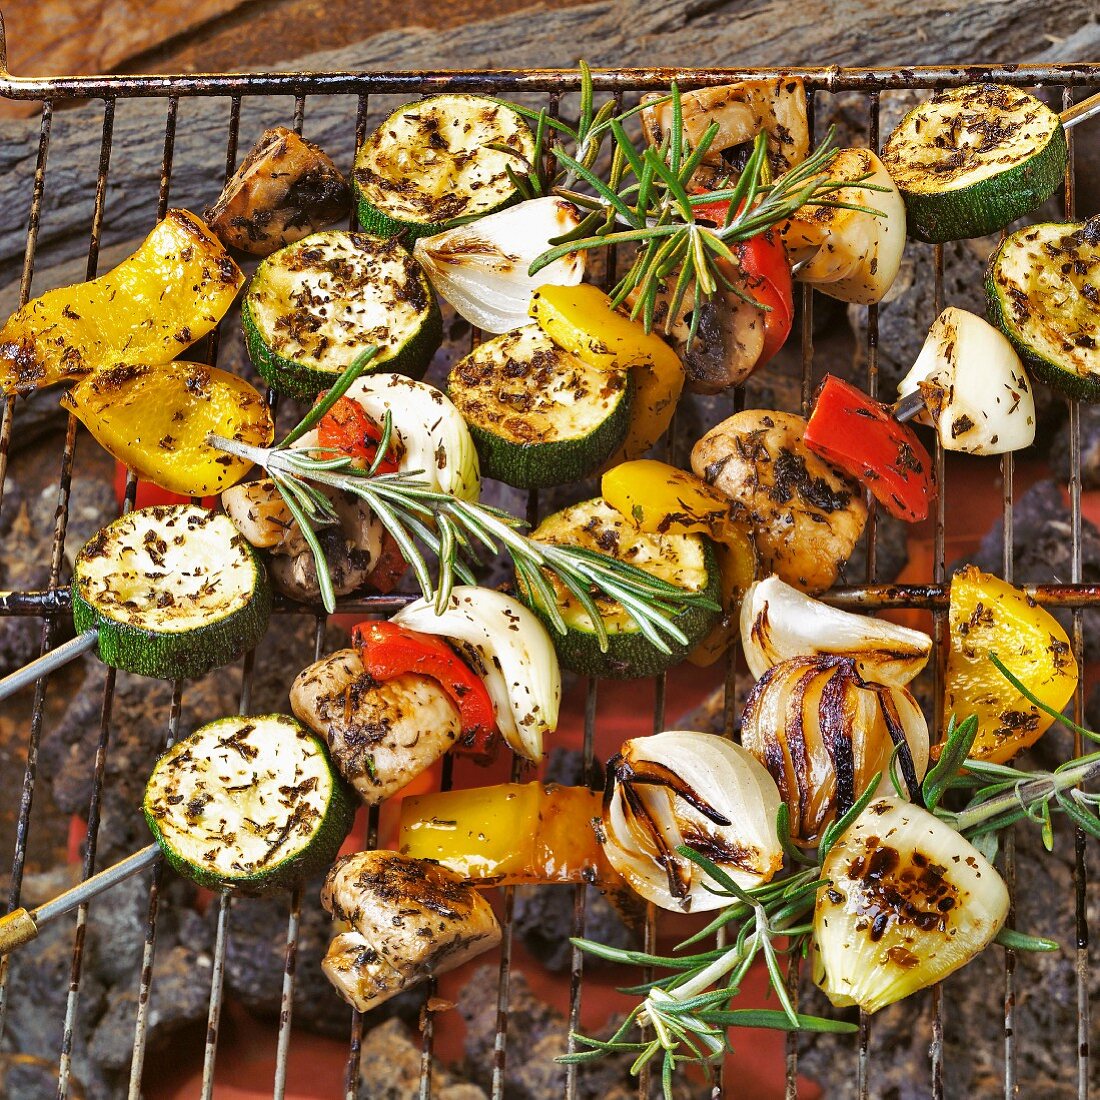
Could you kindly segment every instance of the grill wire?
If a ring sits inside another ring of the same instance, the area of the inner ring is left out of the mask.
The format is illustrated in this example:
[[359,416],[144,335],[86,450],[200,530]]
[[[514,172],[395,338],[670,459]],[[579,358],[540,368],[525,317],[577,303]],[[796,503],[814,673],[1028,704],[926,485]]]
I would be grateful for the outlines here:
[[[103,100],[102,134],[87,262],[88,278],[97,272],[117,99],[165,99],[164,140],[156,219],[163,217],[169,203],[180,97],[216,97],[228,100],[225,176],[235,169],[243,100],[263,95],[294,95],[292,125],[301,134],[305,125],[307,96],[357,95],[354,129],[356,149],[366,136],[371,93],[412,96],[445,91],[543,94],[556,117],[563,96],[579,90],[579,73],[573,70],[474,72],[292,74],[21,79],[7,76],[3,24],[0,16],[0,98],[40,101],[40,136],[30,200],[19,303],[30,298],[55,105],[78,100]],[[880,91],[939,88],[984,80],[1060,91],[1064,107],[1073,103],[1073,89],[1100,86],[1100,65],[753,70],[611,70],[594,72],[596,89],[612,93],[621,107],[624,94],[666,88],[674,78],[685,89],[777,74],[805,79],[812,123],[817,93],[858,92],[865,96],[868,145],[879,148]],[[946,628],[944,492],[936,509],[934,578],[931,584],[877,585],[876,507],[869,496],[867,571],[862,583],[835,590],[829,598],[837,605],[856,609],[915,608],[933,611],[935,626],[935,699],[941,708]],[[59,589],[76,439],[76,420],[70,414],[57,480],[56,517],[47,591],[0,593],[0,614],[41,618],[40,653],[52,648],[59,618],[68,614],[67,590]],[[1100,585],[1082,584],[1081,448],[1079,407],[1070,401],[1072,568],[1070,583],[1027,587],[1040,605],[1073,608],[1073,648],[1079,664],[1084,665],[1081,609],[1100,604]],[[1088,1095],[1089,1041],[1089,946],[1085,904],[1085,835],[1078,829],[1074,840],[1075,972],[1077,1012],[1076,1094],[1082,1100]],[[9,888],[8,911],[19,908],[49,678],[35,683]],[[140,1098],[150,997],[155,984],[155,952],[162,865],[159,860],[151,872],[128,1096]],[[513,896],[505,889],[491,1090],[494,1100],[503,1097],[507,1083]],[[297,889],[289,901],[273,1097],[280,1100],[286,1084],[302,895]],[[231,899],[219,897],[204,1057],[202,1097],[213,1096]],[[59,1038],[57,1098],[68,1096],[73,1029],[79,1013],[87,908],[79,908],[74,931],[68,998]],[[109,750],[115,674],[108,670],[103,691],[92,795],[88,809],[82,879],[93,874],[105,764]],[[1008,950],[1004,968],[1003,1095],[1009,1100],[1019,1094],[1016,1076],[1014,954]],[[800,299],[802,412],[806,414],[813,389],[813,291],[803,285]],[[936,986],[930,1040],[930,1096],[943,1099],[944,1021],[949,1007]],[[428,1002],[436,990],[427,986],[421,1034],[420,1100],[432,1096],[433,1016]],[[592,777],[599,697],[598,681],[585,682],[583,751],[585,775]],[[1012,504],[1013,457],[1002,457],[1004,543],[1003,576],[1013,580]],[[345,1079],[345,1100],[358,1099],[362,1019],[352,1011]],[[869,1053],[871,1022],[862,1014],[855,1050],[857,1090],[861,1100],[871,1097]],[[878,308],[868,308],[864,347],[867,388],[878,392]],[[571,958],[569,1023],[578,1027],[584,986],[584,956],[575,948]],[[403,603],[399,596],[340,600],[337,611],[387,615]],[[1,507],[16,405],[9,397],[0,420],[0,503]],[[737,674],[733,654],[726,661],[724,735],[734,736]],[[184,705],[184,684],[174,682],[164,744],[176,738]],[[798,1038],[791,1034],[786,1046],[786,1097],[797,1097]],[[239,713],[250,711],[254,653],[243,657]],[[666,684],[663,676],[653,684],[653,729],[665,727]],[[930,323],[944,306],[943,248],[935,246],[935,310],[926,320]],[[572,935],[584,935],[585,887],[574,887]],[[1009,832],[1001,861],[1011,894],[1016,886],[1014,842]],[[10,1000],[6,959],[0,959],[0,1040]],[[1063,203],[1067,219],[1074,216],[1072,132]],[[565,1097],[577,1097],[581,1070],[571,1065],[566,1074]],[[656,944],[657,919],[650,905],[645,926],[645,950]],[[325,616],[315,614],[314,653],[324,653]],[[787,979],[794,999],[803,976],[794,956]],[[137,481],[131,470],[126,483],[125,510],[133,506]],[[1083,719],[1084,679],[1074,697],[1074,718]],[[378,813],[371,808],[367,844],[377,843]],[[944,454],[937,440],[934,462],[943,486]],[[746,397],[739,387],[732,395],[731,411],[743,409]],[[529,494],[528,519],[538,519],[538,493]],[[208,362],[217,363],[218,331],[209,342]],[[649,1096],[649,1075],[642,1075],[637,1095]],[[443,787],[451,785],[450,759],[444,759]],[[276,604],[278,612],[303,613],[301,607]],[[512,778],[530,777],[518,763]],[[720,1070],[713,1095],[723,1095]],[[610,257],[608,279],[614,279],[615,256]]]

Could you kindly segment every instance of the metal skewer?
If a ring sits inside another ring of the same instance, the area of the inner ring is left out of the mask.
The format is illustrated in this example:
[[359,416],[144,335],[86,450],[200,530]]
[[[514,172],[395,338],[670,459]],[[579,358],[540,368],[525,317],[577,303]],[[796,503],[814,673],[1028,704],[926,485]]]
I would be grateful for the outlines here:
[[151,865],[160,853],[160,845],[153,843],[134,854],[94,875],[53,899],[31,910],[20,908],[0,918],[0,957],[35,938],[41,926],[77,908],[87,901]]
[[1064,111],[1059,115],[1063,129],[1069,129],[1100,113],[1100,92],[1088,97]]
[[82,654],[96,647],[98,640],[98,630],[93,628],[50,651],[0,680],[0,700],[5,699],[51,673]]

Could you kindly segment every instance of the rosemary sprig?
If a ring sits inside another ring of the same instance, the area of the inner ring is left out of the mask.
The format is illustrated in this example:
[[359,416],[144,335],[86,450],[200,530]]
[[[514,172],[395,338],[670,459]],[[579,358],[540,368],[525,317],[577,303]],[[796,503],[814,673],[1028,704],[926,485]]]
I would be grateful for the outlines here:
[[[606,628],[595,598],[601,596],[618,602],[632,616],[641,632],[658,648],[669,653],[672,642],[687,644],[687,638],[674,619],[689,606],[719,610],[709,597],[683,589],[630,564],[590,549],[537,542],[522,531],[527,523],[505,511],[483,504],[459,499],[433,488],[419,470],[378,475],[377,468],[388,451],[394,425],[387,411],[374,463],[364,469],[349,456],[323,447],[291,447],[318,422],[368,365],[377,350],[372,348],[358,356],[329,391],[279,444],[265,449],[215,435],[207,437],[213,447],[252,462],[266,470],[300,528],[314,558],[323,606],[332,613],[336,599],[318,531],[340,522],[326,490],[349,493],[365,501],[397,543],[416,576],[423,594],[442,611],[457,580],[476,583],[468,562],[477,560],[478,549],[509,555],[520,580],[559,634],[567,629],[548,577],[554,577],[577,599],[591,619],[602,649],[607,650]],[[419,539],[436,561],[436,577],[415,540]]]
[[[747,891],[705,856],[684,845],[676,850],[704,870],[713,892],[729,897],[730,903],[668,956],[611,948],[580,938],[571,941],[582,950],[614,963],[658,968],[667,972],[652,981],[622,990],[642,997],[612,1038],[602,1041],[574,1032],[575,1051],[558,1059],[563,1062],[588,1062],[613,1053],[633,1053],[635,1074],[646,1064],[659,1059],[665,1096],[671,1099],[673,1073],[681,1062],[697,1062],[707,1071],[730,1050],[727,1028],[734,1026],[777,1028],[785,1030],[849,1032],[856,1028],[847,1022],[796,1013],[788,993],[778,956],[807,952],[812,926],[810,922],[818,891],[829,883],[821,871],[828,852],[872,800],[882,778],[876,774],[850,809],[824,830],[815,857],[789,842],[789,811],[781,804],[777,817],[778,831],[788,857],[788,873]],[[1039,824],[1048,850],[1052,844],[1052,816],[1059,812],[1091,836],[1100,838],[1100,795],[1080,789],[1100,777],[1100,751],[1076,758],[1049,772],[1025,772],[1009,766],[975,760],[968,756],[979,729],[976,716],[951,722],[940,757],[923,781],[921,792],[927,809],[952,825],[992,860],[1000,830],[1025,817]],[[763,960],[779,1010],[730,1010],[746,974],[757,960]],[[1003,928],[994,942],[1017,951],[1056,951],[1058,942]],[[1098,737],[1042,703],[992,652],[989,659],[1026,698],[1072,729],[1094,740]],[[955,812],[939,803],[952,790],[970,790],[970,801]],[[729,946],[686,953],[725,927]],[[643,1023],[653,1027],[653,1040],[631,1041],[632,1028]]]
[[[730,268],[739,266],[732,245],[749,240],[793,216],[801,207],[834,206],[880,215],[882,211],[830,198],[839,189],[860,185],[869,190],[887,190],[865,182],[866,176],[851,180],[830,180],[827,170],[835,156],[835,126],[814,154],[776,180],[771,181],[765,134],[757,134],[749,160],[734,185],[692,194],[692,179],[719,132],[718,122],[712,122],[693,149],[686,143],[682,125],[683,109],[679,89],[673,84],[670,94],[673,121],[663,146],[639,148],[622,125],[631,114],[646,108],[639,106],[618,116],[597,119],[583,138],[570,130],[579,147],[590,153],[607,129],[615,142],[611,176],[606,183],[592,171],[595,156],[574,156],[555,143],[549,150],[566,172],[563,184],[580,179],[596,193],[592,196],[557,190],[592,212],[576,230],[558,239],[529,268],[531,276],[569,253],[626,244],[638,246],[633,263],[611,293],[616,307],[632,298],[631,315],[652,331],[659,296],[672,287],[664,329],[668,333],[686,297],[691,296],[691,339],[699,322],[699,307],[723,289],[764,309],[731,277]],[[696,218],[698,206],[727,203],[724,225],[714,227]]]

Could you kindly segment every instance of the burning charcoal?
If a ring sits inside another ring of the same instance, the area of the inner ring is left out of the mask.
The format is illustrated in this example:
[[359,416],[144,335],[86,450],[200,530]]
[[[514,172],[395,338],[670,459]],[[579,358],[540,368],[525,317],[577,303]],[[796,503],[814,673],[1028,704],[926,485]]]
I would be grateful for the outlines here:
[[[887,583],[896,579],[909,561],[907,541],[909,525],[904,521],[888,515],[880,507],[876,521],[876,582]],[[845,584],[861,584],[866,578],[867,549],[870,530],[866,527],[842,572]]]
[[[1071,578],[1071,515],[1060,486],[1052,480],[1038,482],[1017,500],[1013,510],[1014,544],[1014,579],[1016,583],[1068,583]],[[1004,541],[1002,524],[998,519],[983,539],[980,548],[968,560],[983,570],[1000,574]],[[1083,581],[1094,584],[1100,582],[1100,531],[1088,521],[1082,521],[1082,545]],[[1083,617],[1087,659],[1092,660],[1100,656],[1100,611],[1086,611]],[[1067,610],[1052,610],[1055,616],[1068,631],[1072,631],[1072,614]],[[950,567],[952,571],[965,563],[957,562]]]

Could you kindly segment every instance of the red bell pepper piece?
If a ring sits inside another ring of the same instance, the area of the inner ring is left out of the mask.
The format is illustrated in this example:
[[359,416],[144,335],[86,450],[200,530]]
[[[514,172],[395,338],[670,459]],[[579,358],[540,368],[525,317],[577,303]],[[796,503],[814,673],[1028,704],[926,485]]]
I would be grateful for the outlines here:
[[893,418],[887,406],[873,399],[854,386],[832,375],[827,375],[820,388],[804,437],[804,442],[809,449],[863,483],[891,515],[910,522],[918,522],[926,518],[936,494],[931,457],[911,428]]
[[[743,242],[731,243],[729,247],[737,257],[737,266],[746,284],[745,291],[758,302],[770,308],[764,315],[764,345],[756,367],[766,364],[785,343],[791,331],[794,316],[792,275],[782,239],[774,229],[769,229]],[[696,221],[710,222],[720,229],[726,224],[729,201],[696,204],[693,209]],[[736,274],[727,270],[727,276],[736,283]],[[720,261],[720,266],[730,267],[728,261]]]
[[[317,427],[320,447],[335,449],[370,464],[377,454],[377,444],[381,441],[382,431],[366,414],[357,401],[341,396],[321,419]],[[397,460],[387,455],[378,466],[377,473],[387,473],[398,472]],[[391,444],[390,455],[393,449]]]
[[385,681],[406,673],[414,673],[434,679],[452,699],[459,710],[462,723],[462,735],[455,751],[487,764],[495,755],[498,743],[493,702],[483,682],[442,638],[414,631],[389,621],[363,621],[352,630],[352,642],[359,650],[366,671],[376,680]]

